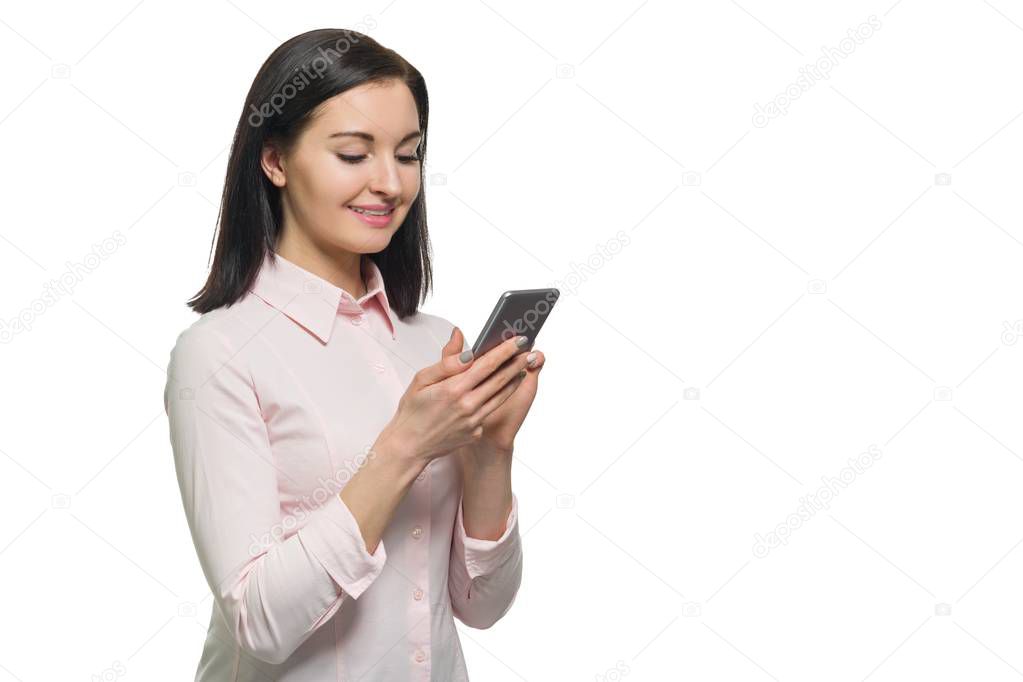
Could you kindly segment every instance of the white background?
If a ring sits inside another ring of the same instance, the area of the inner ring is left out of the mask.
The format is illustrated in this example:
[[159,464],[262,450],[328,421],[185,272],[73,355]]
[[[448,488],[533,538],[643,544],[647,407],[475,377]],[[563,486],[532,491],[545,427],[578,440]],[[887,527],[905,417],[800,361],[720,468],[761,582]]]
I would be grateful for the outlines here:
[[[514,477],[526,555],[522,588],[509,615],[486,632],[460,627],[470,673],[477,680],[1012,680],[1023,676],[1023,500],[1021,204],[1023,8],[1007,0],[815,3],[579,2],[129,2],[5,4],[0,14],[0,186],[0,320],[31,323],[0,344],[0,499],[0,680],[192,680],[211,606],[182,513],[161,398],[169,349],[195,316],[183,304],[204,282],[229,143],[248,87],[261,62],[281,41],[315,27],[359,27],[418,66],[428,81],[431,105],[427,192],[438,285],[424,310],[447,317],[473,339],[501,290],[558,285],[564,295],[536,344],[547,356],[539,395],[517,443]],[[873,14],[879,26],[764,126],[754,125],[755,105],[766,105]],[[786,543],[757,558],[752,549],[858,455],[873,447],[878,456],[809,519],[794,518]],[[45,286],[119,233],[125,238],[51,305],[39,304]]]

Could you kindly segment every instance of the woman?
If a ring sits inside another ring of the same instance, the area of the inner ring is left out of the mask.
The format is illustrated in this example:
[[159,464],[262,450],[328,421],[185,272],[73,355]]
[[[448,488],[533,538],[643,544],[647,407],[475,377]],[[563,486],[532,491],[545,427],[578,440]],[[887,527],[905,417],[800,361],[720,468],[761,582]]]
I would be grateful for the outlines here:
[[206,285],[188,304],[202,316],[179,336],[171,353],[165,399],[178,482],[198,558],[215,601],[197,681],[459,680],[468,679],[453,617],[474,628],[489,628],[511,608],[521,580],[522,550],[510,478],[513,441],[534,399],[544,354],[519,347],[517,337],[474,359],[460,331],[444,318],[416,311],[430,287],[431,271],[422,178],[428,119],[427,91],[421,74],[400,56],[360,33],[321,29],[294,37],[275,50],[255,77],[235,134],[224,189],[214,258]]

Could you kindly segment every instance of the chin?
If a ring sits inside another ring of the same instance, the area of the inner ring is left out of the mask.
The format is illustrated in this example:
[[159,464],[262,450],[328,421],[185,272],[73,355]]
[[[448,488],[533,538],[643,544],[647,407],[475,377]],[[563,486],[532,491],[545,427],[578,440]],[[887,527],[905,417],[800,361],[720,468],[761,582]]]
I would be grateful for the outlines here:
[[390,242],[393,235],[393,231],[380,229],[368,228],[360,235],[361,239],[354,240],[358,248],[350,250],[362,253],[377,253],[385,249]]

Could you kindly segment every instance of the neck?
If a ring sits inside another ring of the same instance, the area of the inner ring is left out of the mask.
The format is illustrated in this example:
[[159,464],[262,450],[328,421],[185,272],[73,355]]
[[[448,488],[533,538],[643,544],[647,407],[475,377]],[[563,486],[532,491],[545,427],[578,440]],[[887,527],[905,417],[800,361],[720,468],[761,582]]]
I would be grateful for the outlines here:
[[296,236],[297,230],[289,229],[286,221],[275,250],[279,254],[288,260],[342,289],[357,299],[365,295],[367,290],[362,271],[362,254],[339,249],[328,252],[309,240]]

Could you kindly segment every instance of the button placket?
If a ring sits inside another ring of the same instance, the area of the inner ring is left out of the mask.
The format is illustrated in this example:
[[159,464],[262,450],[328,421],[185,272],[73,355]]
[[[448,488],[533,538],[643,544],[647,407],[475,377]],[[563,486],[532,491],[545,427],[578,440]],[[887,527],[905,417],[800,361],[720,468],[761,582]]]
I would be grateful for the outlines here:
[[[431,628],[432,619],[428,617],[431,609],[430,600],[426,598],[430,588],[429,564],[430,560],[431,514],[431,501],[430,480],[427,476],[424,483],[418,483],[410,490],[409,497],[412,509],[411,528],[407,526],[410,537],[407,549],[409,558],[416,568],[407,575],[410,579],[409,599],[407,613],[409,620],[408,650],[417,668],[417,679],[420,674],[423,680],[429,679],[430,674]],[[428,467],[424,467],[421,476]]]

